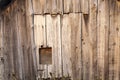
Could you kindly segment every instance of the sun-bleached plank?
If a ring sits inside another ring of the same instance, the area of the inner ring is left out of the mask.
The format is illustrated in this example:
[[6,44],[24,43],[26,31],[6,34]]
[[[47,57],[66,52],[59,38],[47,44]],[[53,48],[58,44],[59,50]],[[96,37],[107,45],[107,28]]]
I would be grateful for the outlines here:
[[46,15],[46,20],[47,34],[47,45],[48,47],[52,47],[52,72],[54,76],[55,74],[55,77],[61,77],[62,75],[62,69],[61,54],[61,32],[60,19],[60,15],[54,15],[56,16],[52,15],[54,16],[50,15]]

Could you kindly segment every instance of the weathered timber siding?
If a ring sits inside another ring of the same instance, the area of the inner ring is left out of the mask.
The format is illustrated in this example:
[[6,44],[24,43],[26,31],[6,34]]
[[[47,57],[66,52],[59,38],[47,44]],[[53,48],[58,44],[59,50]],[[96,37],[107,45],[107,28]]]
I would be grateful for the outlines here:
[[[120,2],[116,0],[33,0],[34,17],[35,27],[35,35],[37,50],[36,50],[38,54],[38,48],[40,48],[42,44],[44,48],[45,47],[52,47],[53,64],[49,65],[45,65],[41,68],[41,67],[38,68],[40,69],[45,69],[44,73],[42,77],[47,78],[45,77],[50,77],[49,73],[53,73],[56,77],[66,76],[70,76],[72,80],[119,80],[120,78],[120,66],[119,62],[120,58],[120,30],[119,32],[120,27],[119,23],[120,13]],[[37,58],[38,62],[39,63],[39,58]],[[36,65],[40,66],[40,64]]]
[[[0,19],[0,80],[14,80],[12,79],[21,80],[33,80],[41,78],[39,72],[42,72],[42,78],[51,78],[50,72],[54,77],[60,78],[61,77],[69,77],[73,80],[120,80],[120,0],[17,0],[12,4],[5,10],[1,12]],[[39,48],[43,47],[52,47],[52,64],[39,64]]]
[[30,26],[29,20],[29,16],[27,12],[28,12],[28,2],[24,0],[18,0],[16,1],[6,9],[1,12],[0,17],[0,50],[0,80],[35,80],[36,76],[35,69],[33,63],[32,45]]

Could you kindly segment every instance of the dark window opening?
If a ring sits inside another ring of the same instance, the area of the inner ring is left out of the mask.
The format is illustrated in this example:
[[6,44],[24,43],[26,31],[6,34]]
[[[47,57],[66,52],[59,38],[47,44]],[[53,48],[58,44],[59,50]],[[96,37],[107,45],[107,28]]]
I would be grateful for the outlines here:
[[52,64],[52,48],[50,47],[46,47],[48,48],[39,48],[39,63],[42,64]]

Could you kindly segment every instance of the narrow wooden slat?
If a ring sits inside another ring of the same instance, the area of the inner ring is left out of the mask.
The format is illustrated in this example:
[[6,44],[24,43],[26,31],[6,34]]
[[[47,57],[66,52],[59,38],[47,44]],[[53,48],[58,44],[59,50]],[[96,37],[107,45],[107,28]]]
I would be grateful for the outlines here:
[[64,14],[62,20],[62,61],[63,65],[62,63],[63,67],[63,75],[66,76],[72,76],[72,71],[71,66],[72,68],[71,59],[71,28],[72,26],[70,24],[70,19],[68,14]]
[[[24,68],[21,66],[24,66],[23,62],[24,58],[23,60],[23,55],[24,51],[22,51],[23,49],[21,42],[22,44],[22,37],[20,37],[22,35],[21,32],[22,30],[20,25],[24,26],[23,25],[23,24],[20,23],[22,22],[17,20],[19,19],[20,21],[22,17],[19,15],[21,15],[20,11],[17,15],[16,21],[18,22],[16,24],[20,26],[17,26],[16,32],[17,30],[17,36],[19,36],[18,38],[18,44],[17,42],[18,46],[16,47],[20,48],[18,50],[18,54],[19,58],[18,56],[19,69],[19,75],[22,80],[24,77],[22,74],[24,73]],[[14,22],[14,21],[13,20],[13,22]],[[13,34],[14,34],[14,33],[13,32]],[[14,44],[14,41],[13,42]]]
[[110,0],[110,4],[109,5],[111,6],[110,13],[110,33],[109,40],[110,38],[109,45],[109,55],[110,53],[109,60],[109,80],[115,79],[113,80],[119,80],[120,78],[120,74],[119,76],[120,72],[119,70],[120,68],[120,61],[119,63],[120,59],[120,54],[119,56],[120,50],[120,46],[119,48],[120,42],[119,30],[120,28],[119,23],[120,13],[119,15],[120,9],[119,4],[116,3],[118,2]]
[[72,4],[72,0],[66,0],[68,1],[64,0],[62,1],[64,1],[63,5],[64,3],[64,13],[68,13],[72,12],[72,8],[73,8]]
[[59,14],[63,14],[63,0],[57,0],[57,13]]
[[44,47],[46,47],[46,34],[45,21],[45,16],[40,15],[36,15],[34,18],[35,26],[35,32],[34,30],[35,34],[35,39],[36,51],[37,61],[38,69],[43,70],[43,73],[44,71],[46,75],[44,76],[43,74],[43,78],[47,77],[47,70],[45,65],[40,65],[39,62],[39,48]]
[[45,4],[46,5],[44,13],[51,13],[52,9],[52,0],[44,0],[46,1]]
[[80,1],[82,0],[72,0],[73,10],[73,12],[80,12],[81,10],[81,2]]
[[109,61],[108,56],[108,41],[109,27],[109,20],[108,22],[109,18],[109,10],[108,1],[99,0],[98,3],[99,7],[98,5],[98,15],[97,19],[98,17],[97,23],[98,27],[97,25],[97,33],[98,31],[97,38],[98,42],[97,43],[98,47],[97,45],[97,55],[98,53],[97,57],[98,61],[97,59],[98,63],[97,65],[98,71],[98,73],[97,78],[99,79],[106,80],[107,77],[108,79],[108,67],[109,69],[108,64],[108,59]]
[[52,7],[51,14],[57,14],[57,0],[52,0]]
[[53,16],[49,15],[47,15],[46,18],[47,34],[47,45],[48,47],[52,47],[52,63],[53,61],[52,66],[52,72],[54,76],[55,74],[55,77],[61,77],[62,75],[61,70],[62,72],[61,63],[62,65],[61,60],[61,34],[60,19],[60,15]]
[[81,12],[84,14],[88,14],[89,12],[89,0],[81,0]]
[[54,43],[53,38],[53,27],[51,15],[46,15],[46,26],[47,40],[47,45],[48,47],[52,47],[52,64],[50,66],[49,64],[48,72],[48,76],[51,77],[50,74],[50,73],[54,74],[54,70],[51,68],[54,68],[53,64],[54,65],[54,59],[53,58],[55,58],[54,55],[53,48],[54,50],[53,44],[54,46],[53,41]]
[[90,40],[89,38],[90,42],[90,48],[91,50],[89,54],[90,54],[90,71],[89,75],[90,73],[89,80],[97,80],[97,65],[96,67],[97,63],[97,8],[98,4],[97,6],[97,0],[90,0],[89,2],[90,8],[89,6],[90,10],[90,11],[89,15],[90,13],[89,18],[89,36]]
[[45,9],[45,0],[33,0],[33,5],[34,13],[37,14],[43,14]]
[[81,72],[81,68],[82,64],[81,61],[82,63],[81,58],[81,20],[82,16],[81,18],[81,13],[75,13],[77,14],[71,13],[69,16],[70,16],[69,20],[70,19],[71,33],[71,53],[72,67],[72,76],[73,80],[81,80],[82,79]]
[[89,65],[90,67],[90,57],[91,49],[90,45],[89,32],[89,27],[88,22],[89,24],[89,18],[88,14],[82,14],[82,63],[83,61],[82,66],[83,64],[82,68],[83,80],[89,80],[89,75],[90,77],[89,73],[90,69]]

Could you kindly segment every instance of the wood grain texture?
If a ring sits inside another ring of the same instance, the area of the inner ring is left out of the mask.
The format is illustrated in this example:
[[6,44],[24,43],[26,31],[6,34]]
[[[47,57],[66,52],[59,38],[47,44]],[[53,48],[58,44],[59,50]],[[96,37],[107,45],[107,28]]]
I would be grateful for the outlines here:
[[89,80],[96,80],[97,74],[97,65],[96,67],[97,63],[97,9],[98,3],[97,5],[97,0],[90,0],[89,3],[90,5],[89,6],[90,10],[88,11],[90,11],[89,16],[89,24],[88,22],[89,26],[89,33],[88,31],[89,35],[90,47],[91,50],[90,51],[90,71],[89,75],[90,73]]
[[[35,15],[36,14],[44,14],[46,7],[46,2],[45,1],[47,0],[33,0],[33,6]],[[50,0],[48,0],[48,1],[49,1]]]
[[[50,78],[50,72],[55,78],[66,77],[71,77],[72,80],[119,80],[120,78],[120,39],[120,4],[119,0],[33,0],[33,4],[28,1],[30,0],[17,0],[4,10],[5,11],[0,12],[0,80],[33,80],[41,78],[39,74],[42,70],[42,78]],[[39,64],[39,48],[43,47],[52,47],[52,64]],[[30,11],[32,11],[32,4],[34,13],[32,16]]]
[[70,23],[70,16],[68,14],[64,14],[62,20],[62,61],[63,65],[62,63],[63,67],[63,75],[67,77],[68,76],[72,76],[72,70],[71,57],[72,59],[71,54],[71,49],[72,51],[71,46],[71,27],[72,27]]
[[66,0],[68,1],[64,0],[63,0],[64,2],[63,1],[64,7],[64,13],[68,13],[72,12],[73,9],[72,0]]
[[2,59],[4,58],[3,49],[3,26],[2,28],[3,24],[3,21],[1,16],[0,18],[0,61],[1,59],[0,64],[0,79],[3,80],[4,80],[4,64]]
[[51,13],[52,9],[52,0],[44,0],[46,1],[45,6],[46,4],[45,13]]
[[81,12],[84,14],[89,14],[89,0],[81,0]]
[[98,17],[97,24],[98,24],[97,28],[98,26],[97,30],[98,34],[97,35],[97,41],[98,39],[97,45],[98,43],[97,48],[97,52],[98,56],[97,54],[98,61],[97,59],[98,63],[98,67],[97,65],[98,69],[98,76],[97,74],[98,78],[99,79],[106,80],[106,76],[108,79],[108,40],[109,26],[109,20],[108,22],[109,18],[109,8],[108,3],[109,5],[108,1],[104,1],[100,0],[98,2],[99,7],[98,5]]
[[115,1],[110,0],[110,4],[109,4],[111,9],[110,10],[110,28],[109,43],[109,55],[110,53],[109,58],[109,78],[110,80],[114,79],[112,80],[117,80],[118,79],[119,80],[120,78],[119,74],[120,72],[119,73],[120,66],[119,68],[120,64],[119,63],[120,56],[119,53],[120,53],[119,49],[120,51],[119,47],[120,43],[119,42],[120,37],[119,36],[119,27],[120,27],[118,22],[119,20],[119,14],[120,16],[119,11],[119,7],[120,9],[119,4],[115,3],[117,2]]
[[44,70],[40,73],[44,73],[45,74],[41,76],[44,78],[47,78],[48,77],[47,74],[48,76],[47,69],[47,65],[38,64],[40,63],[39,60],[39,48],[44,47],[46,47],[46,31],[45,20],[45,16],[40,15],[36,15],[34,18],[34,23],[35,21],[34,25],[35,23],[35,32],[34,30],[35,34],[35,42],[36,50],[37,62],[38,70]]
[[89,15],[87,14],[83,14],[82,17],[82,63],[83,61],[82,66],[82,70],[83,74],[82,72],[83,76],[83,79],[85,80],[89,80],[89,76],[91,76],[89,74],[90,70],[90,66],[89,68],[90,64],[90,54],[89,54],[91,50],[90,44],[89,33],[89,28],[88,24],[89,20]]
[[75,13],[79,13],[81,10],[81,0],[72,0],[73,12]]
[[56,16],[52,15],[54,16],[50,15],[46,15],[46,20],[47,34],[47,45],[48,47],[52,47],[52,71],[51,74],[52,72],[55,77],[61,77],[62,75],[62,69],[61,54],[61,32],[60,19],[60,15],[54,15]]
[[81,25],[82,15],[81,14],[77,14],[76,12],[76,14],[72,13],[69,15],[70,19],[69,17],[71,29],[71,56],[72,70],[72,76],[73,80],[81,80],[82,78],[81,73],[82,75],[82,70],[81,65],[82,67],[81,51]]

